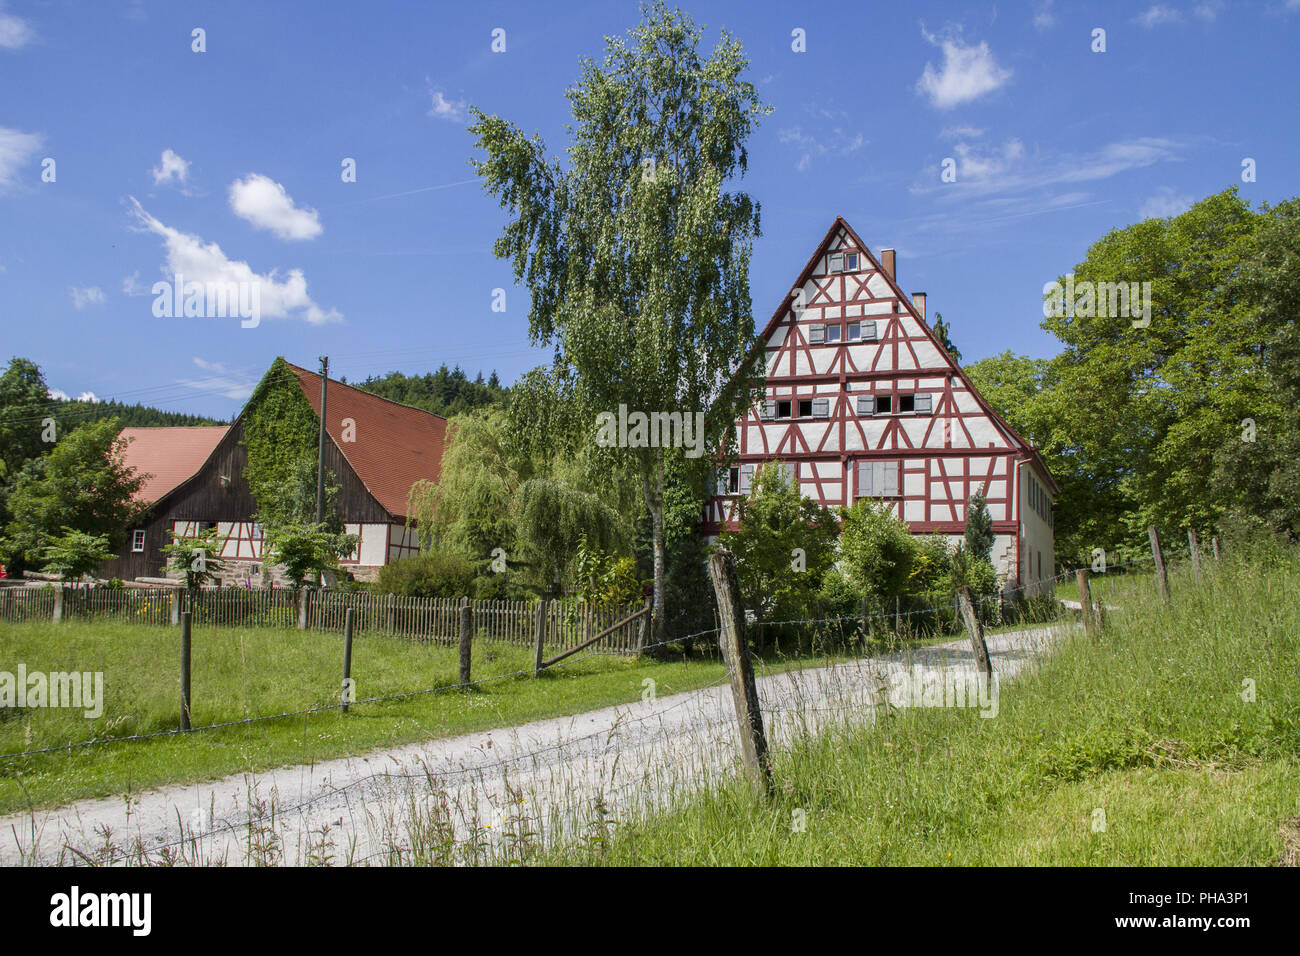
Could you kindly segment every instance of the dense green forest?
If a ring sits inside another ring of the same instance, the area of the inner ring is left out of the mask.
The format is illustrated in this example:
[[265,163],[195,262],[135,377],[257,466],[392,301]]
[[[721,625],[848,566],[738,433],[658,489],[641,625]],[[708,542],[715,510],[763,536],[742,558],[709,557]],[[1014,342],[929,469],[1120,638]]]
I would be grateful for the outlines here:
[[51,416],[69,428],[77,424],[95,422],[115,417],[122,427],[197,426],[227,424],[221,420],[199,415],[166,411],[142,404],[125,404],[115,400],[94,401],[50,399]]
[[359,383],[351,383],[356,387],[388,399],[423,409],[444,417],[450,417],[486,406],[503,403],[509,389],[502,386],[494,370],[485,382],[481,371],[472,381],[459,366],[451,370],[444,364],[434,373],[412,376],[393,371],[381,377],[370,377]]

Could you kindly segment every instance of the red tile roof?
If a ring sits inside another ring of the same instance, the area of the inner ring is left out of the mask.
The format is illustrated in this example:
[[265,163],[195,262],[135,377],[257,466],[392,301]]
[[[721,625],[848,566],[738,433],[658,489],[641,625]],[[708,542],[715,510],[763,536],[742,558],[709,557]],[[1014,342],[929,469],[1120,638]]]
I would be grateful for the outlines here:
[[201,426],[125,428],[120,435],[128,441],[124,456],[126,463],[135,468],[138,474],[148,476],[134,500],[141,502],[155,502],[195,474],[227,433],[229,425]]
[[[330,379],[327,393],[327,431],[368,490],[391,515],[398,518],[406,516],[408,491],[415,482],[422,479],[436,480],[440,477],[441,461],[447,437],[447,420],[431,413],[377,396]],[[321,379],[317,373],[286,363],[297,375],[306,396],[318,416],[320,411]],[[343,442],[343,419],[351,419],[355,424],[353,441]]]

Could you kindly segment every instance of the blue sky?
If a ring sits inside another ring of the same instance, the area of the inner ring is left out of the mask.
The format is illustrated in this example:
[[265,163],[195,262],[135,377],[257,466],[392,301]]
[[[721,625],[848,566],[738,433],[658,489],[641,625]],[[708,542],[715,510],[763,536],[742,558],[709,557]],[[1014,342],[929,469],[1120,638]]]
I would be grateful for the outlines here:
[[[196,3],[0,0],[0,359],[19,354],[41,364],[51,388],[228,418],[277,353],[308,367],[329,353],[332,373],[354,380],[394,369],[416,374],[446,364],[498,372],[507,384],[547,356],[527,343],[527,295],[490,251],[505,215],[473,179],[466,107],[471,103],[542,135],[553,154],[564,151],[565,99],[582,57],[601,57],[606,35],[623,33],[639,19],[636,3]],[[762,205],[763,234],[755,248],[751,288],[758,325],[769,317],[836,214],[845,216],[873,250],[894,246],[903,289],[928,292],[930,313],[943,312],[967,361],[1008,349],[1043,357],[1056,352],[1054,340],[1040,330],[1042,285],[1070,269],[1103,233],[1151,215],[1168,215],[1235,183],[1251,203],[1300,195],[1299,1],[1084,4],[1064,3],[690,2],[682,4],[704,27],[708,49],[724,27],[743,43],[763,99],[774,108],[752,140],[746,188]],[[263,291],[261,324],[245,329],[238,318],[155,318],[150,288],[180,263],[188,275],[252,276]],[[957,182],[940,182],[944,158],[955,159]],[[356,182],[342,181],[343,159],[356,160]],[[1106,52],[1091,51],[1095,28],[1105,29]],[[505,312],[491,309],[496,288],[507,289]],[[1246,157],[1255,160],[1256,182],[1241,181]],[[193,29],[204,30],[206,52],[193,52]],[[504,30],[505,52],[491,50],[495,29]],[[804,30],[806,50],[795,52],[794,30]]]

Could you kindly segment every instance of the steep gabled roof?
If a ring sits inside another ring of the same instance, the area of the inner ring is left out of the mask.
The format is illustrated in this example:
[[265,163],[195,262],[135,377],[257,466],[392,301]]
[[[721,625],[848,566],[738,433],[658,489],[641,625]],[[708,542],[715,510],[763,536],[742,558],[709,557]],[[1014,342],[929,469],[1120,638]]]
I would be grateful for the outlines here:
[[[837,216],[792,285],[791,290],[802,289],[812,275],[817,264],[841,229],[847,233],[881,277],[885,280],[908,312],[946,360],[950,374],[958,375],[982,409],[999,428],[1022,450],[1041,473],[1054,495],[1059,494],[1060,489],[1038,450],[1005,421],[988,403],[957,363],[952,360],[928,324],[916,310],[910,297],[902,292],[894,277],[889,274],[847,221],[842,216]],[[752,358],[757,359],[772,334],[789,310],[790,295],[786,295],[762,330]]]
[[[331,379],[326,386],[326,432],[370,493],[393,517],[405,517],[407,510],[407,496],[412,485],[422,479],[436,481],[440,477],[442,456],[447,440],[447,419],[432,413],[380,397]],[[321,379],[319,374],[285,362],[295,374],[314,412],[320,415]],[[344,419],[352,420],[348,437],[355,440],[344,441]]]
[[125,463],[147,478],[134,499],[144,504],[157,502],[195,474],[205,462],[228,431],[230,426],[175,426],[126,428],[119,434],[128,441],[124,456]]

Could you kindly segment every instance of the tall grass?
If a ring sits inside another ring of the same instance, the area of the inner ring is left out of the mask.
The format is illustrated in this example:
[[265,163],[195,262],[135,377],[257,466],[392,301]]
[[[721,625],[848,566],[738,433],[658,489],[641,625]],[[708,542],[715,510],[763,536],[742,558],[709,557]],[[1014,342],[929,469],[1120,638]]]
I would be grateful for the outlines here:
[[1164,608],[1151,588],[1127,587],[1122,611],[1098,640],[1071,635],[1042,663],[1002,688],[1000,714],[987,720],[971,709],[881,709],[874,727],[839,725],[805,737],[774,757],[775,800],[756,800],[738,776],[704,793],[677,793],[670,811],[622,819],[607,838],[541,855],[548,862],[627,865],[745,865],[1270,864],[1282,856],[1288,825],[1300,812],[1300,561],[1292,554],[1266,561],[1209,563],[1199,588],[1182,568],[1172,577],[1173,606]]
[[[358,701],[345,716],[338,711],[344,642],[340,635],[263,628],[195,629],[194,633],[192,718],[195,727],[320,708],[324,711],[170,736],[108,743],[0,760],[0,813],[157,786],[314,761],[638,700],[643,678],[651,673],[665,692],[702,686],[725,672],[721,664],[701,654],[661,662],[603,655],[573,658],[534,680],[531,648],[476,641],[473,650],[471,692],[458,691],[458,650],[371,634],[354,640],[352,667]],[[104,712],[98,719],[87,719],[79,708],[0,707],[0,754],[66,747],[70,744],[176,730],[179,711],[179,629],[94,622],[0,624],[0,671],[15,672],[20,661],[28,671],[99,671],[104,675]],[[365,699],[425,691],[442,687],[442,691],[371,703]]]

